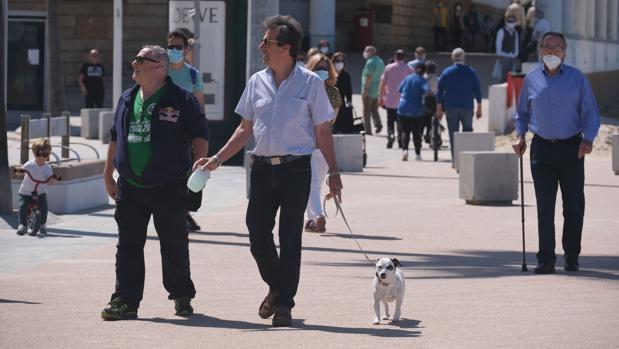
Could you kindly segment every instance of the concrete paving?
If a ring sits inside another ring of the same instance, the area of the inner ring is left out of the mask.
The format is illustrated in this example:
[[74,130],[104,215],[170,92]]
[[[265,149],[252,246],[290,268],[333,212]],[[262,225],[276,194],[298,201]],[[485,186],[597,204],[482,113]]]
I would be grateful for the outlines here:
[[[366,348],[384,347],[461,348],[526,348],[549,347],[578,348],[616,348],[619,341],[619,214],[619,176],[613,175],[610,154],[593,154],[586,159],[586,210],[580,273],[564,273],[560,257],[556,275],[534,275],[537,228],[535,200],[529,166],[525,156],[525,220],[528,273],[520,272],[522,260],[521,220],[519,201],[510,206],[470,206],[458,197],[458,175],[450,166],[449,150],[442,150],[436,163],[428,149],[423,149],[423,161],[401,162],[398,149],[386,150],[384,133],[367,138],[368,164],[363,173],[344,173],[343,208],[360,244],[372,258],[395,257],[402,262],[408,285],[400,323],[373,326],[372,283],[374,269],[357,248],[340,217],[327,219],[327,234],[305,233],[301,279],[292,328],[274,329],[257,315],[258,306],[266,291],[249,250],[245,216],[245,173],[241,167],[225,167],[213,173],[204,196],[204,207],[195,215],[203,231],[190,234],[192,276],[198,292],[193,303],[197,314],[188,319],[177,317],[162,285],[158,238],[151,226],[145,249],[146,261],[145,293],[137,321],[103,322],[99,315],[114,287],[114,262],[116,231],[112,206],[77,214],[54,216],[49,226],[49,238],[18,237],[7,222],[0,226],[0,347],[141,348],[185,347]],[[560,240],[562,223],[560,196],[556,216],[558,255],[562,255]],[[9,134],[10,163],[18,162],[15,152],[18,137]],[[473,126],[485,132],[485,116]],[[104,154],[106,145],[89,140]],[[335,212],[331,203],[327,211]]]

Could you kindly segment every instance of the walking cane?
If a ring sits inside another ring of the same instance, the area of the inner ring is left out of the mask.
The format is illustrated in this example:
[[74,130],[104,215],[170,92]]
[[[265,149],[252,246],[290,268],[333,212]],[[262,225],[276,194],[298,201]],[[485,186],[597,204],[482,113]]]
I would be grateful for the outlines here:
[[521,206],[521,210],[522,232],[522,265],[521,272],[528,272],[526,261],[525,252],[525,226],[524,203],[524,196],[523,173],[523,154],[520,154],[520,184]]

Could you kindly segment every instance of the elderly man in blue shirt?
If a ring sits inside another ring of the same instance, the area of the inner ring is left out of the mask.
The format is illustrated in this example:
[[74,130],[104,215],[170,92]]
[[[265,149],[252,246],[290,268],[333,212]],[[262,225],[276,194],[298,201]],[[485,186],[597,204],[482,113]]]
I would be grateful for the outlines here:
[[[317,145],[326,160],[329,169],[327,183],[331,196],[336,196],[339,201],[342,185],[335,157],[330,121],[335,118],[335,113],[331,106],[322,81],[317,74],[299,66],[295,60],[300,48],[302,32],[301,25],[290,16],[273,16],[264,21],[265,33],[259,46],[267,68],[252,75],[235,110],[242,118],[241,123],[224,147],[210,159],[201,159],[194,164],[194,169],[204,164],[212,171],[243,148],[253,133],[256,143],[252,155],[253,161],[250,180],[250,194],[246,217],[246,223],[249,231],[250,249],[257,263],[262,279],[269,285],[269,291],[259,307],[259,316],[266,319],[273,316],[272,324],[276,327],[291,326],[291,308],[295,306],[294,299],[299,284],[304,214],[310,191],[311,176],[310,157]],[[280,254],[278,255],[273,238],[273,229],[278,208],[280,212],[279,227]]]
[[452,51],[451,59],[454,64],[444,70],[439,80],[437,96],[437,109],[436,116],[439,120],[442,118],[444,109],[447,116],[447,121],[451,152],[453,157],[453,133],[460,131],[460,124],[462,124],[463,132],[473,132],[473,100],[477,100],[477,109],[475,113],[478,119],[482,117],[481,100],[481,92],[480,81],[478,76],[474,69],[464,64],[465,60],[465,51],[461,48],[457,48]]
[[534,133],[530,153],[531,168],[537,203],[539,250],[537,254],[538,265],[535,269],[535,274],[547,274],[555,272],[555,230],[554,223],[557,188],[561,187],[564,220],[562,241],[564,252],[564,271],[578,271],[585,204],[584,189],[584,157],[592,151],[592,143],[598,132],[600,126],[599,111],[590,86],[584,74],[577,69],[563,63],[567,46],[565,38],[561,33],[547,32],[541,40],[540,51],[542,56],[543,66],[527,74],[519,98],[515,118],[517,140],[513,145],[514,151],[521,157],[526,148],[525,133],[529,130]]

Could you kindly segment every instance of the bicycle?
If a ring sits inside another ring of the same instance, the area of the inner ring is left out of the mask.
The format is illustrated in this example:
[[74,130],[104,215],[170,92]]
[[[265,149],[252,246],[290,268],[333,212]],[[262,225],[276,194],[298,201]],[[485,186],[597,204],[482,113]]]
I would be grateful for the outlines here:
[[34,190],[31,194],[31,198],[27,208],[27,220],[26,225],[29,235],[35,236],[38,232],[42,223],[42,219],[38,201],[38,192],[37,190],[39,185],[47,183],[52,179],[60,180],[63,178],[53,174],[43,181],[40,181],[34,178],[33,177],[28,170],[21,168],[15,168],[14,171],[16,173],[25,173],[35,184]]
[[438,161],[438,152],[442,146],[442,140],[441,133],[444,127],[441,125],[439,120],[434,116],[432,118],[432,123],[430,135],[430,147],[434,152],[434,162]]

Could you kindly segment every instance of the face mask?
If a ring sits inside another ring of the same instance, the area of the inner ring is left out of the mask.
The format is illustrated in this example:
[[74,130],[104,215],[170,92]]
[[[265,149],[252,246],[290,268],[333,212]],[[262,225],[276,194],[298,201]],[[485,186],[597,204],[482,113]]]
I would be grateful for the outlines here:
[[512,29],[515,28],[516,24],[516,22],[507,22],[506,24],[508,27]]
[[342,62],[336,62],[335,65],[336,70],[339,71],[343,70],[344,66],[344,63]]
[[168,52],[169,61],[174,64],[182,62],[183,58],[183,51],[181,50],[173,49],[169,49]]
[[558,56],[554,55],[544,55],[542,59],[544,63],[550,70],[554,70],[555,69],[561,64],[561,60]]
[[366,52],[363,53],[363,58],[366,59],[366,60],[370,58],[370,54]]
[[326,54],[328,51],[328,47],[324,46],[323,47],[319,47],[321,48],[319,49],[321,53]]
[[315,72],[319,77],[322,81],[326,81],[329,77],[329,73],[327,71],[323,70],[318,70],[320,71],[315,71]]

